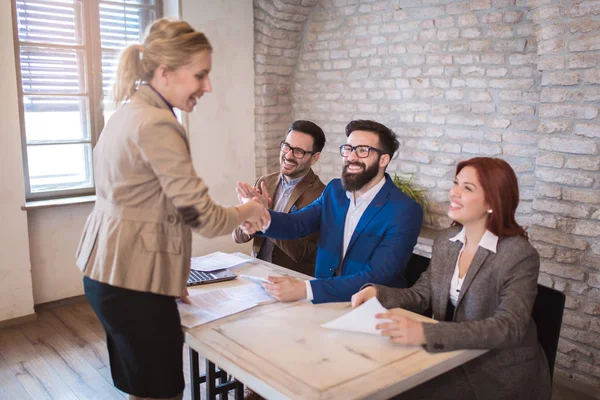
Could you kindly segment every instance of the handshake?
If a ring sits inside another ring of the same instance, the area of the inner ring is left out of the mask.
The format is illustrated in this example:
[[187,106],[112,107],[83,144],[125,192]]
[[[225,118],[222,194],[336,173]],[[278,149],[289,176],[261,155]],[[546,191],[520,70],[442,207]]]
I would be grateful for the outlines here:
[[259,231],[263,231],[267,230],[271,222],[271,218],[268,211],[272,202],[268,195],[264,182],[261,182],[261,189],[255,188],[247,183],[238,181],[236,189],[237,196],[240,203],[237,207],[240,219],[240,227],[247,235],[252,235]]

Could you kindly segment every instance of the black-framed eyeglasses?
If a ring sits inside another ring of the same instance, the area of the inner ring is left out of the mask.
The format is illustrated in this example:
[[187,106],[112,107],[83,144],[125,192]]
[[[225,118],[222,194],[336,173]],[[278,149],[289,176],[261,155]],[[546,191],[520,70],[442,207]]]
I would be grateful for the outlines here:
[[307,151],[303,149],[297,147],[293,147],[288,144],[287,142],[281,140],[280,145],[281,152],[286,153],[286,154],[291,150],[294,157],[295,158],[300,159],[304,158],[306,154],[313,154],[316,152],[312,151]]
[[370,146],[364,145],[352,146],[348,144],[343,144],[339,146],[340,150],[340,154],[344,157],[349,157],[353,151],[354,151],[359,158],[364,158],[368,157],[371,151],[374,151],[379,154],[385,154],[382,150]]

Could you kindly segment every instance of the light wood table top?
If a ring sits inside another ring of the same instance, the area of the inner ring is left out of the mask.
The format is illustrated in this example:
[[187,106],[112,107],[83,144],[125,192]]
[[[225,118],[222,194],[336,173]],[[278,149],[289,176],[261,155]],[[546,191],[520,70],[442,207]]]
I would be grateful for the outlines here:
[[[267,399],[384,399],[403,392],[470,360],[484,353],[480,350],[470,350],[431,354],[419,346],[404,346],[391,343],[388,338],[365,334],[324,329],[320,325],[338,317],[350,310],[350,303],[331,303],[314,305],[306,300],[292,303],[270,303],[186,331],[186,343],[192,348]],[[264,277],[268,274],[292,276],[305,279],[309,277],[281,267],[237,253],[250,261],[235,269],[235,273]],[[191,288],[190,294],[243,284],[237,280]],[[430,322],[434,320],[401,309],[394,309],[393,312]]]

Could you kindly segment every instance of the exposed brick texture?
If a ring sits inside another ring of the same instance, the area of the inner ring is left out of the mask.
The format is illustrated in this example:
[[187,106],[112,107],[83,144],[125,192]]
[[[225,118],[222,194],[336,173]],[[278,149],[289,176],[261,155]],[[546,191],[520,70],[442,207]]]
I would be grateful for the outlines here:
[[557,361],[557,372],[600,388],[600,160],[600,0],[255,0],[256,134],[257,175],[277,169],[278,143],[292,119],[305,118],[319,123],[327,134],[327,145],[315,170],[325,182],[340,175],[341,163],[337,146],[345,141],[344,128],[351,119],[364,118],[378,120],[398,132],[402,148],[387,170],[391,173],[414,174],[417,183],[426,188],[431,201],[425,224],[434,227],[447,227],[447,195],[457,161],[479,155],[502,157],[514,167],[520,181],[521,201],[518,211],[518,221],[528,226],[534,244],[543,259],[539,282],[562,291],[567,295],[567,309]]
[[[600,260],[596,253],[600,248],[600,224],[597,211],[600,206],[600,124],[598,113],[600,102],[599,68],[600,46],[600,25],[597,17],[600,13],[600,1],[537,0],[534,9],[535,32],[538,43],[538,69],[542,79],[539,134],[535,189],[537,196],[533,206],[535,214],[532,222],[536,239],[555,248],[555,254],[543,266],[545,284],[566,292],[569,311],[565,315],[557,365],[558,370],[578,381],[600,387],[600,350],[596,342],[599,338],[593,327],[597,327],[599,310],[597,291]],[[548,43],[546,52],[540,51],[544,42]]]
[[[502,156],[518,169],[522,190],[533,193],[535,181],[535,160],[538,152],[540,100],[542,77],[537,68],[537,43],[533,12],[528,5],[518,5],[510,1],[457,1],[441,0],[433,2],[395,1],[322,0],[315,8],[308,23],[294,78],[292,105],[294,118],[310,118],[321,124],[327,133],[328,143],[316,170],[326,180],[339,176],[341,161],[336,147],[345,140],[344,125],[353,118],[368,118],[382,122],[396,131],[401,138],[401,150],[388,169],[392,173],[415,173],[417,183],[428,189],[430,197],[446,203],[447,191],[451,183],[456,161],[477,155]],[[583,75],[575,71],[557,72],[548,79],[547,86],[556,81],[572,85],[583,82]],[[445,227],[449,222],[442,207],[429,210],[426,224]],[[531,216],[531,198],[523,198],[519,218],[527,224]],[[594,109],[555,110],[550,108],[547,113],[569,112],[592,116]],[[561,26],[543,30],[546,38],[562,37]],[[572,143],[583,155],[585,144]],[[561,145],[552,141],[548,146]]]
[[255,42],[255,119],[256,141],[255,147],[256,161],[256,172],[259,177],[276,168],[278,162],[279,142],[292,120],[291,90],[294,80],[293,73],[299,58],[304,29],[310,14],[319,0],[254,0]]

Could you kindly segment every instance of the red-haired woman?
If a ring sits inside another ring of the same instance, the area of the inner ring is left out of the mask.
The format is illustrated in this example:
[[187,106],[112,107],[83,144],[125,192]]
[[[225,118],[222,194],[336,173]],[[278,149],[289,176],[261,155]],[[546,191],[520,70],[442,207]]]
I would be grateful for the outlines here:
[[376,285],[366,286],[351,299],[354,308],[374,296],[387,308],[401,307],[419,313],[432,308],[435,320],[444,321],[436,324],[422,323],[390,313],[380,314],[376,317],[392,321],[379,323],[378,328],[395,343],[422,345],[428,352],[442,352],[463,349],[490,349],[485,354],[398,397],[400,398],[437,399],[508,399],[512,400],[551,399],[550,378],[547,361],[537,338],[536,327],[531,318],[532,308],[537,292],[537,282],[539,271],[539,255],[528,241],[525,231],[516,223],[515,214],[519,200],[518,179],[509,164],[500,159],[479,157],[459,163],[450,196],[449,217],[455,221],[452,227],[442,232],[435,242],[430,266],[412,288],[399,289]]

